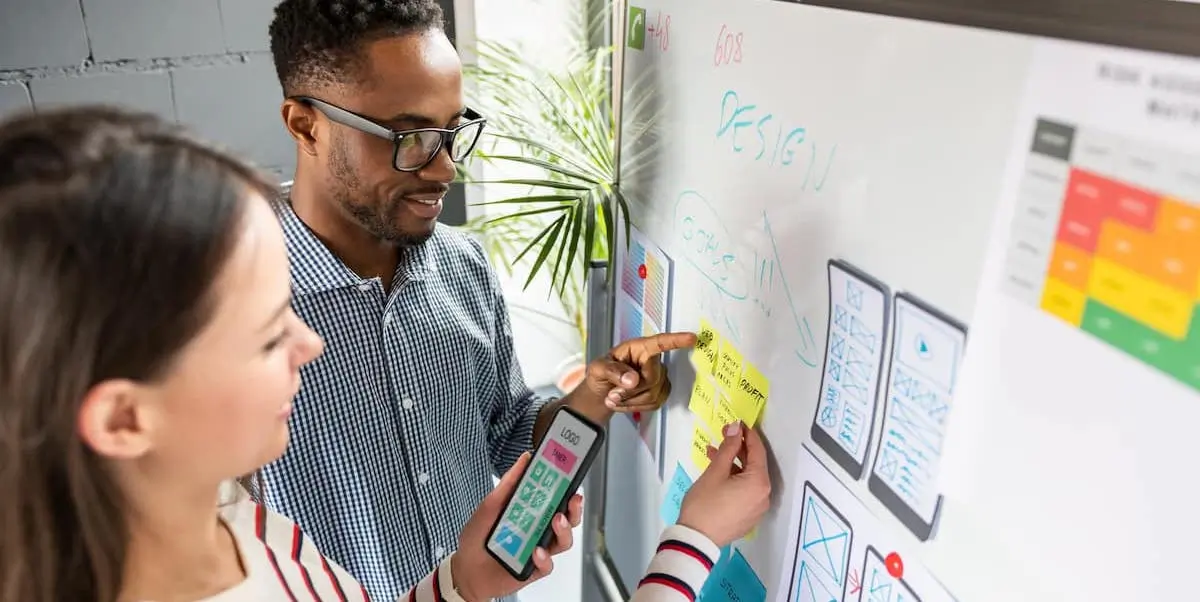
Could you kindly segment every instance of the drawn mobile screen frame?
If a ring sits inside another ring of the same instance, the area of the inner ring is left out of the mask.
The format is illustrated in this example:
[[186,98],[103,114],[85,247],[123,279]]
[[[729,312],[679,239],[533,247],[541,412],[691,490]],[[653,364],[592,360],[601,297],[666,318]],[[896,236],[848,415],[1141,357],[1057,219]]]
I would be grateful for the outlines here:
[[830,258],[827,263],[828,315],[827,322],[824,361],[817,402],[810,428],[810,434],[814,442],[856,481],[861,480],[871,453],[871,442],[879,407],[879,389],[882,382],[886,358],[882,349],[875,381],[875,388],[869,402],[870,410],[865,431],[864,449],[861,462],[852,455],[830,434],[819,423],[829,372],[829,349],[833,331],[834,313],[833,270],[838,269],[879,294],[883,301],[883,314],[879,345],[888,345],[891,321],[891,291],[887,285],[846,261],[838,258]]
[[[869,597],[868,575],[867,571],[872,557],[885,569],[885,573],[890,582],[902,588],[909,598],[896,601],[899,602],[921,602],[921,598],[902,577],[896,578],[886,572],[886,562],[883,557],[873,545],[868,544],[863,558],[862,581],[859,591],[858,602],[873,602],[873,598]],[[891,602],[896,599],[894,593],[880,602]]]
[[[839,600],[844,599],[848,580],[848,574],[851,562],[854,538],[854,526],[820,491],[811,481],[806,480],[801,493],[801,505],[809,497],[809,493],[833,516],[844,526],[847,534],[846,549],[846,558],[842,565],[843,576]],[[804,539],[805,510],[802,508],[800,521],[797,526],[797,536],[788,594],[788,601],[794,601],[799,594],[799,572],[802,560]]]
[[[888,375],[884,388],[884,395],[882,424],[868,481],[868,489],[888,510],[897,519],[922,542],[929,541],[935,534],[942,510],[943,496],[938,493],[931,521],[927,522],[876,473],[884,447],[885,431],[892,402],[890,395],[896,360],[898,319],[892,315],[892,329],[889,340]],[[968,338],[968,329],[965,324],[905,290],[896,293],[892,308],[894,314],[904,302],[911,305],[962,337],[963,350],[960,355],[960,360],[964,357]],[[950,402],[953,410],[953,391]]]

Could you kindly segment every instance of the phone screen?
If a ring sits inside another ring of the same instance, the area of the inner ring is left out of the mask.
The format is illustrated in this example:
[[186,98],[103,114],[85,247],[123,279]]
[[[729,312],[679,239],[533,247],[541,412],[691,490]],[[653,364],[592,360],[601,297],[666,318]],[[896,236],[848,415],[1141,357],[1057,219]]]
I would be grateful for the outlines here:
[[486,544],[489,551],[515,574],[522,574],[547,530],[550,521],[565,499],[573,493],[576,478],[590,463],[593,449],[602,437],[600,429],[563,408],[557,412],[553,423],[535,453],[506,509],[501,515]]
[[841,600],[846,588],[853,538],[853,529],[848,520],[837,511],[811,483],[806,481],[804,485],[800,527],[793,573],[793,593],[790,597],[793,602]]

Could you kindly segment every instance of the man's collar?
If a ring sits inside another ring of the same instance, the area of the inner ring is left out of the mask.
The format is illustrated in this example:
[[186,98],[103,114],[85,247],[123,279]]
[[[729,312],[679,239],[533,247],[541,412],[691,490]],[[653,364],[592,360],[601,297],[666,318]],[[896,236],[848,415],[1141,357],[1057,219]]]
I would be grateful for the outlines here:
[[[284,198],[273,204],[284,232],[289,256],[293,290],[296,295],[313,294],[342,288],[363,286],[371,280],[359,276],[350,269],[336,256],[325,245],[297,215],[290,204],[290,199]],[[407,281],[422,280],[437,271],[436,259],[429,247],[435,242],[432,238],[423,244],[405,248],[393,279],[393,287]]]

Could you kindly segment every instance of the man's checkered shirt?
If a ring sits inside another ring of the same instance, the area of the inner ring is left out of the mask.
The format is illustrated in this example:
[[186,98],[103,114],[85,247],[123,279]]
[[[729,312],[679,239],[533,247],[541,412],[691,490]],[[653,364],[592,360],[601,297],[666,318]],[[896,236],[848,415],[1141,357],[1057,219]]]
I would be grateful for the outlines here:
[[326,340],[326,353],[301,370],[303,381],[290,419],[291,441],[285,456],[265,469],[265,503],[294,521],[313,538],[318,547],[364,584],[374,600],[393,600],[413,586],[457,546],[459,532],[482,499],[493,489],[493,474],[503,474],[531,444],[535,418],[542,405],[525,384],[513,348],[509,316],[499,285],[480,245],[461,231],[439,224],[427,243],[407,250],[388,293],[378,278],[364,279],[352,272],[322,244],[283,200],[277,208],[285,234],[291,265],[294,311]]

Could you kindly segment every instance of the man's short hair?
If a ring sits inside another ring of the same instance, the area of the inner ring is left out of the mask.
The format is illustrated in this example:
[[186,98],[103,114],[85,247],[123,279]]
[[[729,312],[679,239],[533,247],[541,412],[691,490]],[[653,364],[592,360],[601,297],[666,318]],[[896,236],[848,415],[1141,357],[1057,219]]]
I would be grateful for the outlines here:
[[321,85],[356,81],[364,46],[377,40],[443,27],[443,12],[436,0],[282,0],[275,9],[275,16],[269,27],[270,45],[278,77],[286,96],[305,92]]

